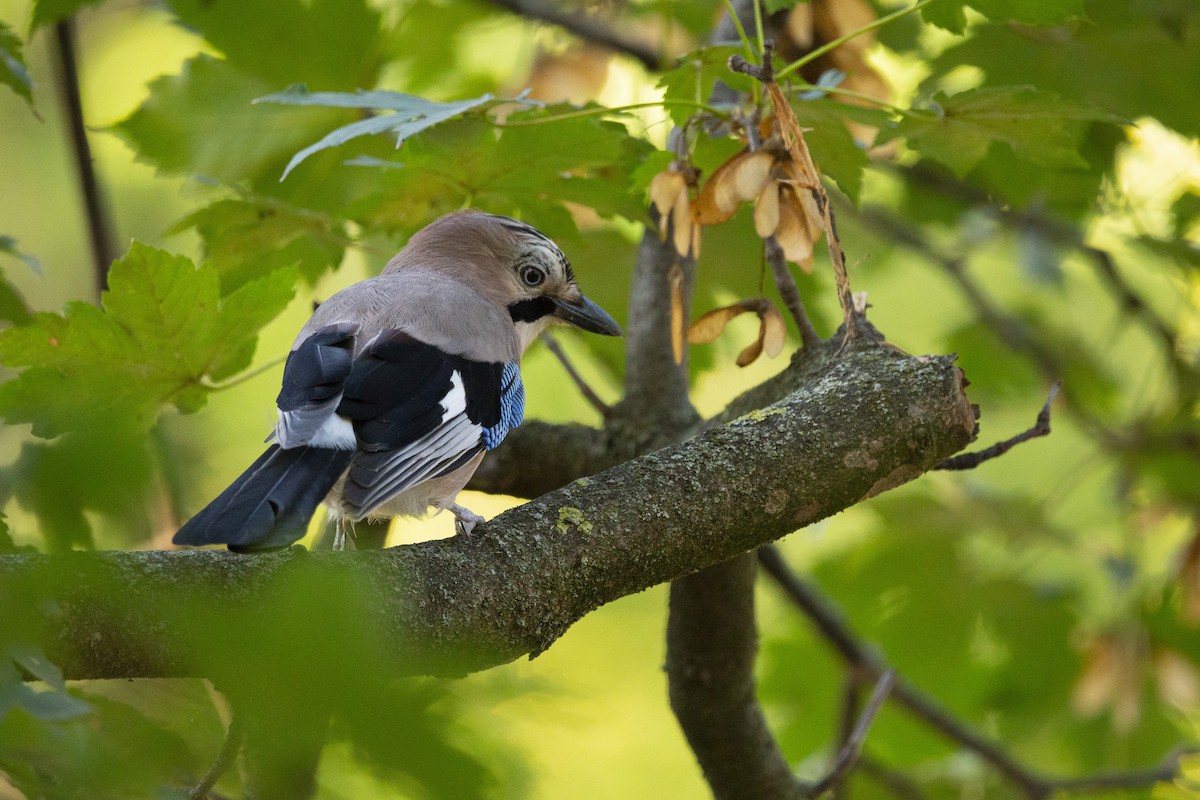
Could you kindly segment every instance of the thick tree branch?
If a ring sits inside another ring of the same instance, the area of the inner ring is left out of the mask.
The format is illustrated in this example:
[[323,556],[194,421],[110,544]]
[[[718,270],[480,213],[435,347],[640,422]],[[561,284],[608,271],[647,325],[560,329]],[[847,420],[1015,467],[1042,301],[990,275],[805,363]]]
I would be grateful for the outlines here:
[[750,553],[672,582],[667,640],[667,666],[671,705],[716,799],[759,798],[770,800],[807,797],[806,787],[796,780],[773,736],[757,700],[754,666],[758,643],[754,604],[755,558]]
[[[81,554],[57,557],[18,555],[0,557],[0,604],[28,612],[4,620],[0,636],[33,639],[71,678],[208,676],[221,686],[244,681],[253,662],[279,680],[326,657],[333,663],[387,663],[387,672],[457,674],[490,667],[545,648],[588,611],[618,598],[724,561],[919,475],[970,441],[974,416],[962,390],[961,375],[948,358],[900,358],[892,349],[866,345],[850,350],[809,384],[772,407],[560,489],[500,516],[471,535],[374,552],[310,553],[297,549],[249,558],[218,551]],[[309,662],[294,666],[296,641],[304,641]],[[296,616],[298,603],[315,612]]]
[[468,488],[491,493],[507,494],[524,498],[536,497],[559,488],[573,480],[599,472],[618,463],[610,453],[609,436],[605,431],[579,424],[557,424],[529,421],[509,433],[500,447],[490,452],[473,477]]
[[[629,455],[640,454],[679,440],[698,425],[700,418],[690,401],[686,353],[682,364],[676,362],[672,345],[671,272],[678,259],[672,242],[662,240],[648,227],[640,244],[632,287],[626,335],[628,342],[624,399],[614,407],[610,422],[618,443]],[[690,300],[692,292],[692,269],[684,269],[683,318],[690,319]]]

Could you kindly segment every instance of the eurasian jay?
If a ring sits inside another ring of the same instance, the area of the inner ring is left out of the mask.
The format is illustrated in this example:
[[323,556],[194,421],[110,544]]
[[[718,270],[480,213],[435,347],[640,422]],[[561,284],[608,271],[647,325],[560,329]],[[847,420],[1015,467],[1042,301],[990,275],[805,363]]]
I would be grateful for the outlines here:
[[421,515],[431,508],[453,512],[458,533],[468,533],[482,518],[454,502],[488,451],[496,447],[523,418],[524,392],[518,364],[523,351],[552,321],[560,320],[597,334],[620,335],[618,323],[579,291],[567,258],[553,242],[531,226],[504,216],[468,211],[446,215],[416,233],[379,276],[348,286],[320,305],[298,335],[285,364],[273,443],[237,480],[177,532],[173,543],[186,545],[223,544],[236,551],[284,547],[300,539],[322,499],[338,522],[335,548],[344,547],[345,521]]

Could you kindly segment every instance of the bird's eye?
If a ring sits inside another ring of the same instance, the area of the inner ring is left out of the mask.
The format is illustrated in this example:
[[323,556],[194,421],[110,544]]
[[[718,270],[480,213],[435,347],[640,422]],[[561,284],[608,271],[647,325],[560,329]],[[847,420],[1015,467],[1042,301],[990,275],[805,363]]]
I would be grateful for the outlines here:
[[545,280],[545,275],[544,271],[536,267],[530,266],[521,267],[520,276],[525,285],[531,287],[535,287],[541,285]]

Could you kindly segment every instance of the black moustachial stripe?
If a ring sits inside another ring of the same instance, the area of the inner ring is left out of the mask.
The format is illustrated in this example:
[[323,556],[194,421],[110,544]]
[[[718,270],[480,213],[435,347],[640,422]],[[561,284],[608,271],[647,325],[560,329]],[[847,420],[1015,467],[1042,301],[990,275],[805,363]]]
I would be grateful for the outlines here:
[[523,322],[533,322],[553,314],[555,306],[552,300],[544,296],[519,300],[508,305],[510,315],[514,323]]

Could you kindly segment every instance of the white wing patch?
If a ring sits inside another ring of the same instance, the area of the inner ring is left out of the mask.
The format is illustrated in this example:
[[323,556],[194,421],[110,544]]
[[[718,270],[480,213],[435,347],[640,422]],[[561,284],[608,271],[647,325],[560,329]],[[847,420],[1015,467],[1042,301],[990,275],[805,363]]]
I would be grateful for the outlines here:
[[451,373],[451,386],[450,390],[439,403],[444,410],[442,422],[465,413],[466,407],[466,394],[461,374],[456,370]]
[[351,422],[333,412],[325,420],[308,442],[310,446],[331,448],[339,450],[353,450],[357,448],[357,439]]

